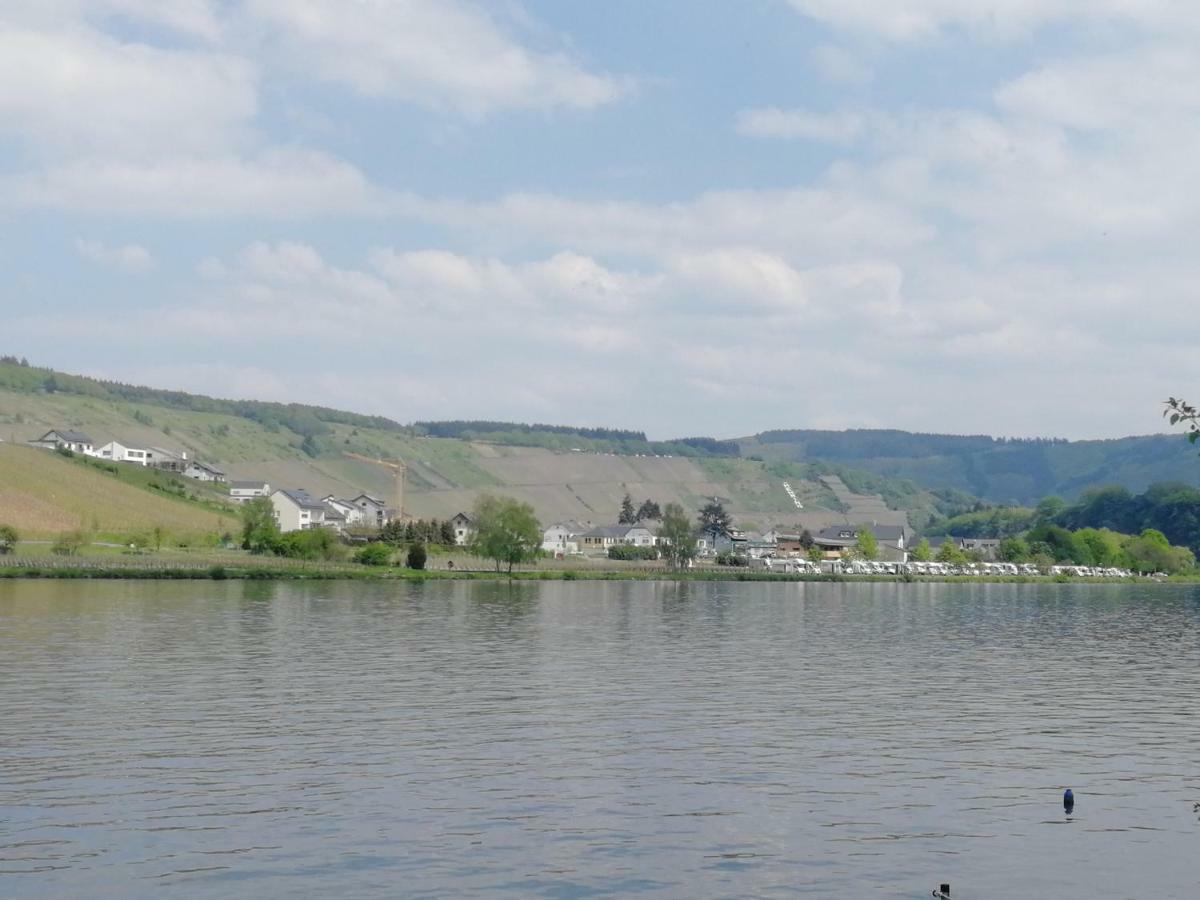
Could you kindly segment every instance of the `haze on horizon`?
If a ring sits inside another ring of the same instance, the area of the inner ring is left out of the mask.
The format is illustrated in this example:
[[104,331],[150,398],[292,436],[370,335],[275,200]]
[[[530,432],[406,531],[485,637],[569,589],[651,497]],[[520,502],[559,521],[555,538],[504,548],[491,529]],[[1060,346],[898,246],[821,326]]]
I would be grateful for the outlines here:
[[446,0],[7,0],[0,10],[0,350],[67,371],[212,395],[315,403],[410,420],[483,418],[642,429],[655,438],[699,434],[729,437],[775,428],[891,427],[928,432],[1103,438],[1162,430],[1161,401],[1200,385],[1200,362],[1190,346],[1200,324],[1193,236],[1200,214],[1200,12],[1170,0],[905,0],[684,0],[587,2]]

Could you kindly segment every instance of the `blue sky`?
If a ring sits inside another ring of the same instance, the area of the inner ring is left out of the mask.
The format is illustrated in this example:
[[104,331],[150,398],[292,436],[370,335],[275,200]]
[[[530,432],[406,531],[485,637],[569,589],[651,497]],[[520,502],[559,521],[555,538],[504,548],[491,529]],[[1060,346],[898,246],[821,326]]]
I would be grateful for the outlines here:
[[0,350],[70,371],[225,396],[311,402],[413,419],[490,418],[642,428],[655,437],[702,433],[725,437],[782,427],[896,427],[930,431],[1094,437],[1158,430],[1160,401],[1200,382],[1191,340],[1200,325],[1193,233],[1200,217],[1200,14],[1173,0],[605,0],[494,0],[8,0],[0,8]]

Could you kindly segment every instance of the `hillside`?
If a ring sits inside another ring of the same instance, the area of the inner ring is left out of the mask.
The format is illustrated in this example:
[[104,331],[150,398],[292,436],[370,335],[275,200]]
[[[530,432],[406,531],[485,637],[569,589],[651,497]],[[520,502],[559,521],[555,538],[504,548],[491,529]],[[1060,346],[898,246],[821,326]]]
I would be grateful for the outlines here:
[[[386,468],[346,457],[348,452],[384,459],[404,458],[409,467],[405,512],[415,517],[446,518],[470,508],[481,491],[502,493],[530,502],[545,523],[570,518],[599,523],[614,522],[623,494],[696,509],[713,496],[721,498],[739,523],[749,528],[780,525],[816,528],[847,521],[895,524],[907,521],[908,511],[922,525],[939,500],[907,485],[837,467],[771,463],[712,453],[729,449],[694,438],[695,445],[678,443],[691,454],[618,453],[595,448],[612,439],[641,447],[640,439],[618,431],[570,438],[570,431],[548,433],[549,446],[515,446],[490,441],[434,436],[425,428],[318,407],[216,400],[195,395],[117,385],[0,361],[0,439],[14,443],[31,440],[53,427],[85,430],[97,443],[113,439],[188,451],[193,457],[221,465],[232,479],[266,479],[275,487],[304,487],[316,494],[354,495],[363,491],[389,497],[392,477]],[[783,486],[786,480],[805,507],[799,511]],[[524,433],[526,443],[533,444],[540,435]]]
[[926,489],[957,489],[996,503],[1034,505],[1044,496],[1057,495],[1072,500],[1089,487],[1117,484],[1137,493],[1156,483],[1176,481],[1195,482],[1200,475],[1195,449],[1178,435],[1154,435],[1107,440],[1073,441],[1043,439],[1009,440],[989,437],[922,434],[889,430],[854,430],[848,431],[791,430],[767,432],[739,441],[743,454],[771,461],[806,462],[818,460],[876,473],[889,479],[908,479]]
[[48,451],[0,443],[0,522],[12,525],[26,538],[38,538],[78,529],[89,529],[101,537],[120,540],[132,533],[146,532],[158,525],[174,538],[196,539],[218,535],[237,528],[237,512],[220,513],[191,502],[121,480],[98,469]]

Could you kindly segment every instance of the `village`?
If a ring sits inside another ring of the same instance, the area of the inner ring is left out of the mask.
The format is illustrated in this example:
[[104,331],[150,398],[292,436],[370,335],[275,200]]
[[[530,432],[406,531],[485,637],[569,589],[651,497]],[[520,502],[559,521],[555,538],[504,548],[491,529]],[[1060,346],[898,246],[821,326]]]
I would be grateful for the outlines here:
[[[776,527],[760,533],[731,527],[697,535],[694,564],[734,565],[771,573],[805,575],[1035,576],[1039,575],[1122,578],[1133,577],[1129,569],[1070,565],[1045,566],[1001,560],[999,540],[938,536],[924,538],[925,549],[935,557],[918,558],[916,537],[903,524],[833,523],[817,530]],[[319,497],[302,488],[275,488],[266,480],[230,480],[221,468],[173,450],[155,446],[133,446],[116,439],[97,445],[88,434],[75,430],[54,429],[29,442],[31,446],[117,463],[153,468],[204,482],[226,485],[233,505],[266,498],[281,534],[325,527],[351,542],[364,542],[393,522],[404,522],[404,466],[371,459],[392,469],[394,492],[391,502],[364,491],[349,499],[331,494]],[[542,531],[541,551],[548,557],[560,560],[575,557],[596,560],[657,559],[662,540],[648,521],[597,525],[589,521],[566,520],[552,524]],[[456,547],[468,547],[474,534],[470,514],[460,511],[445,523]],[[861,551],[865,532],[870,532],[871,551],[867,559]],[[790,497],[801,506],[789,484],[784,484]]]

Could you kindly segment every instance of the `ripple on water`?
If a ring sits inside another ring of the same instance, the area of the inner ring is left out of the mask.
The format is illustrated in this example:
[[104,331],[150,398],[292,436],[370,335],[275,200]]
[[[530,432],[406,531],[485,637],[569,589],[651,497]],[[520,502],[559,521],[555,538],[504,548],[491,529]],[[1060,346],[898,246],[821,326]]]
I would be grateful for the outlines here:
[[[159,896],[166,885],[194,897],[395,896],[927,896],[930,886],[949,880],[964,897],[1194,897],[1200,779],[1194,767],[1200,675],[1200,600],[1193,589],[1175,586],[746,584],[96,584],[0,582],[0,897]],[[1061,792],[1069,784],[1077,795],[1075,815],[1062,815]]]

